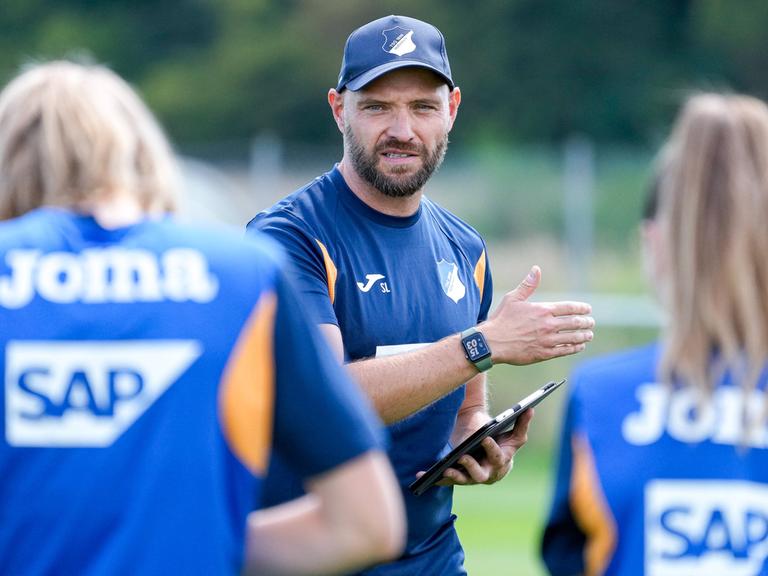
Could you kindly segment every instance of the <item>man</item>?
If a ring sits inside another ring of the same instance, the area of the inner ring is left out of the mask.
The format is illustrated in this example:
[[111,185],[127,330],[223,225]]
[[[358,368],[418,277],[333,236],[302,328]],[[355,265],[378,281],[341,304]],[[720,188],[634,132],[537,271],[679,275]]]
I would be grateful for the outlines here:
[[[377,427],[357,393],[304,315],[283,275],[274,243],[265,238],[247,242],[233,233],[213,232],[179,225],[163,213],[174,205],[174,163],[168,143],[148,110],[127,85],[107,69],[59,62],[34,67],[13,80],[0,96],[0,219],[0,272],[0,368],[5,380],[0,402],[0,565],[4,574],[236,574],[246,569],[258,574],[316,574],[351,570],[397,555],[405,532],[396,482],[379,444]],[[310,478],[308,496],[275,509],[252,512],[246,539],[246,517],[260,500],[261,484],[272,447]],[[315,443],[302,442],[312,432]]]
[[[513,432],[498,443],[490,439],[484,440],[485,459],[463,458],[462,469],[449,469],[440,485],[416,499],[406,488],[425,469],[488,420],[484,372],[494,363],[524,364],[579,352],[592,337],[589,305],[575,302],[533,304],[525,301],[539,283],[540,272],[537,266],[517,289],[506,295],[491,318],[486,320],[492,297],[491,276],[483,240],[472,228],[422,195],[423,186],[441,163],[462,96],[453,82],[442,35],[434,26],[408,17],[390,16],[371,22],[352,33],[347,41],[338,85],[327,94],[333,117],[344,138],[343,160],[332,170],[251,220],[249,230],[261,229],[281,241],[293,258],[300,286],[329,342],[345,361],[390,429],[392,444],[389,452],[405,495],[409,532],[406,552],[398,562],[372,570],[371,574],[464,574],[463,553],[453,526],[451,485],[498,482],[511,469],[514,452],[525,442],[530,413],[521,419]],[[277,470],[274,485],[287,486],[285,470]]]

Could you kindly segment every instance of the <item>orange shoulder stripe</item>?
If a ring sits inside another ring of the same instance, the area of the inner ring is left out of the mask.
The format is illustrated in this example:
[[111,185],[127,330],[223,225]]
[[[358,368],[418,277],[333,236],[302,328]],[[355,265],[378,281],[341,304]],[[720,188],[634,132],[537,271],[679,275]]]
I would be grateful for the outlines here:
[[485,276],[486,266],[486,254],[484,249],[475,265],[474,272],[474,278],[475,282],[479,289],[480,293],[481,300],[483,296]]
[[262,296],[242,329],[224,372],[220,389],[219,403],[220,419],[224,436],[234,455],[255,475],[265,474],[269,456],[272,435],[274,400],[274,321],[276,309],[276,295],[270,292]]
[[327,277],[327,282],[331,304],[334,304],[335,300],[335,286],[337,275],[337,269],[329,254],[328,250],[323,243],[316,239],[316,241],[322,251]]
[[600,483],[591,449],[586,439],[580,436],[574,436],[572,440],[573,452],[573,463],[571,485],[570,503],[575,520],[587,538],[584,556],[586,576],[598,576],[604,573],[607,568],[616,546],[617,532],[615,521],[610,512]]

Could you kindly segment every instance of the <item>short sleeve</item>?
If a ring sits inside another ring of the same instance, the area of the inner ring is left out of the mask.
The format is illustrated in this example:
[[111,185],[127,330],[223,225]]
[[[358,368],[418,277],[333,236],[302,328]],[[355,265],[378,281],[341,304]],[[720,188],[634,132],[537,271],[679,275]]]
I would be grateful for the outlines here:
[[289,281],[283,277],[278,280],[278,299],[275,323],[276,399],[275,406],[275,449],[291,469],[303,477],[316,475],[339,465],[369,450],[382,447],[383,435],[381,424],[357,385],[351,379],[344,368],[335,359],[318,330],[304,315],[305,305],[299,299]]
[[286,269],[311,314],[311,319],[318,324],[339,324],[333,307],[331,292],[336,279],[329,277],[329,264],[327,255],[323,251],[322,243],[312,235],[304,223],[290,213],[284,212],[263,213],[257,214],[248,224],[245,231],[249,234],[263,233],[277,241],[289,255],[289,263]]
[[587,541],[586,536],[577,524],[570,505],[571,485],[573,474],[573,456],[572,439],[578,428],[581,417],[579,408],[578,387],[577,377],[572,377],[571,393],[566,403],[565,416],[561,432],[556,470],[555,484],[550,513],[545,526],[541,544],[541,554],[544,562],[552,576],[569,576],[584,573],[584,551]]
[[484,266],[483,283],[483,288],[479,315],[478,316],[478,323],[486,320],[491,307],[493,296],[493,286],[491,268],[487,252],[487,248],[484,245],[483,256],[485,262]]

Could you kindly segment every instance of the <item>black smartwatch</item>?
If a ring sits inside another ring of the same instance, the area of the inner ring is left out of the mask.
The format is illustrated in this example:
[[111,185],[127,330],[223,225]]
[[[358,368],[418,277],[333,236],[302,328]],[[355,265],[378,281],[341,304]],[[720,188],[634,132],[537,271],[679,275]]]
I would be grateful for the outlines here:
[[484,372],[492,367],[491,350],[483,334],[475,326],[466,330],[461,333],[461,344],[464,349],[466,358],[473,363],[479,372]]

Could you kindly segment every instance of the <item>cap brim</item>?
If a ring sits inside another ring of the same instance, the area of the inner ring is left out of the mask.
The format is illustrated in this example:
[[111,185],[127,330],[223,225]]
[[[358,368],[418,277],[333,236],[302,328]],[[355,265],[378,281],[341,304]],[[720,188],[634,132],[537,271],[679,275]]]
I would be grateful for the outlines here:
[[339,84],[336,90],[347,89],[352,91],[356,91],[362,88],[374,80],[387,73],[396,69],[408,67],[418,67],[430,70],[437,75],[447,83],[451,90],[455,87],[452,79],[433,66],[417,60],[397,60],[380,65],[368,71],[349,81],[345,85]]

